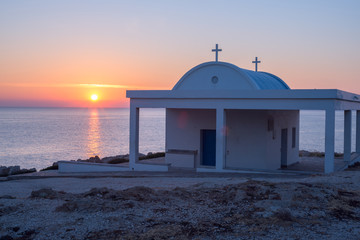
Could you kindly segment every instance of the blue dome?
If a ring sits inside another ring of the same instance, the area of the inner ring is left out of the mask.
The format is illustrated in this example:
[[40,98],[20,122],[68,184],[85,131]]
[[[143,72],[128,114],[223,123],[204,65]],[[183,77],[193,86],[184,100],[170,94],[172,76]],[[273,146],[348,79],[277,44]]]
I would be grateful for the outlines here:
[[290,89],[288,85],[278,77],[272,74],[264,72],[257,72],[240,68],[232,64],[224,62],[206,62],[195,67],[188,71],[178,82],[174,87],[173,90],[212,90],[216,89],[229,90],[254,90],[277,89]]
[[249,70],[244,69],[240,69],[245,72],[252,81],[257,84],[259,90],[260,89],[290,89],[289,87],[283,80],[276,76],[272,74],[265,72],[257,72]]

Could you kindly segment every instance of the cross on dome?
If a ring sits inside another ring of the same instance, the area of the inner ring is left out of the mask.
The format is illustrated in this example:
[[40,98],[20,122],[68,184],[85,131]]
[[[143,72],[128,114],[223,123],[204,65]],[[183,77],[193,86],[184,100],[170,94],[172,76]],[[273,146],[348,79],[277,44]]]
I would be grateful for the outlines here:
[[211,50],[213,51],[211,52],[216,52],[216,56],[215,54],[216,58],[215,56],[216,62],[218,62],[218,52],[219,52],[223,50],[218,48],[218,44],[216,44],[216,48]]
[[258,70],[258,63],[261,63],[261,61],[258,61],[258,57],[255,57],[255,61],[252,61],[252,63],[255,63],[255,72],[259,71]]

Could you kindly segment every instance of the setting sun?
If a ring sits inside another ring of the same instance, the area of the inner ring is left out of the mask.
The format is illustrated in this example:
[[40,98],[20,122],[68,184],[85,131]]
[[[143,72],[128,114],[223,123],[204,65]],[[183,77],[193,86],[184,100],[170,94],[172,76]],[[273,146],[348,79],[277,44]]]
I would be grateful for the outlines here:
[[98,96],[96,94],[92,94],[94,95],[91,95],[91,100],[93,101],[97,101],[98,100]]

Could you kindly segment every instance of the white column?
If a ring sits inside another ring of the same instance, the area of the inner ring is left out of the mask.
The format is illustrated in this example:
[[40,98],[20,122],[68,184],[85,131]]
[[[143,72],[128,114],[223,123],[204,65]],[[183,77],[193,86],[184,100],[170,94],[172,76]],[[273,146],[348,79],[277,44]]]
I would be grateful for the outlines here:
[[333,109],[328,109],[330,110],[326,110],[325,127],[325,154],[324,171],[325,173],[329,173],[334,172],[334,154],[335,134],[335,110]]
[[356,113],[356,152],[359,153],[360,153],[360,110],[357,110]]
[[352,118],[352,114],[351,110],[345,110],[344,113],[344,161],[350,161],[351,159],[351,132]]
[[138,160],[139,150],[139,109],[134,106],[130,106],[130,145],[129,162],[129,166],[131,170],[134,170],[135,165]]
[[226,128],[226,117],[225,110],[221,108],[216,110],[216,170],[220,170],[224,169],[225,151]]

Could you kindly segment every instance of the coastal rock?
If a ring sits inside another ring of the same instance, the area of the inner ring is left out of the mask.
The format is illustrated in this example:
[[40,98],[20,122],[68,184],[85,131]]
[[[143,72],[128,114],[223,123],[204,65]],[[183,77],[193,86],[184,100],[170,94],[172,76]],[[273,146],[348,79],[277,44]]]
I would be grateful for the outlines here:
[[[130,161],[129,160],[129,154],[124,154],[126,155],[120,155],[105,157],[101,159],[99,156],[90,157],[89,159],[78,159],[75,161],[79,162],[83,162],[100,163],[105,163],[116,164],[126,162]],[[140,153],[139,154],[139,159],[141,159],[145,157],[148,157],[154,155],[151,152],[147,155]]]
[[90,162],[99,163],[101,163],[101,158],[100,160],[99,156],[94,156],[96,157],[91,157],[87,160]]
[[9,175],[9,171],[10,169],[8,167],[2,166],[0,168],[0,177],[8,176]]
[[105,157],[100,160],[104,163],[118,163],[127,162],[128,160],[128,155],[117,155],[115,156]]
[[36,169],[34,168],[30,168],[32,169],[20,169],[20,171],[17,171],[19,172],[13,174],[13,175],[18,174],[22,174],[36,172]]
[[9,169],[9,175],[13,175],[21,173],[20,172],[20,166],[10,166]]
[[11,175],[22,174],[27,173],[36,172],[36,170],[35,168],[27,169],[21,169],[20,166],[10,166],[8,167],[4,166],[0,166],[0,177],[5,177]]

